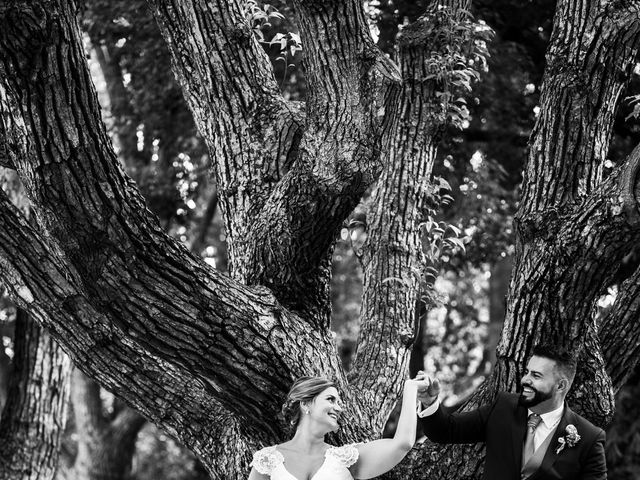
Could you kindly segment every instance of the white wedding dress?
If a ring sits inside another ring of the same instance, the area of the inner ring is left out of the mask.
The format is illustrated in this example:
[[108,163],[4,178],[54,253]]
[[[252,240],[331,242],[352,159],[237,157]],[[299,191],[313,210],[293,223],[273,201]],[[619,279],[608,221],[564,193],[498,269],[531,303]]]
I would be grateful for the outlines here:
[[[329,447],[325,453],[324,461],[320,467],[310,480],[354,480],[348,468],[352,466],[357,461],[359,453],[356,447],[352,444],[339,447]],[[300,480],[287,471],[284,462],[284,457],[276,448],[276,446],[270,446],[257,451],[254,455],[251,464],[259,473],[266,475],[272,480]]]

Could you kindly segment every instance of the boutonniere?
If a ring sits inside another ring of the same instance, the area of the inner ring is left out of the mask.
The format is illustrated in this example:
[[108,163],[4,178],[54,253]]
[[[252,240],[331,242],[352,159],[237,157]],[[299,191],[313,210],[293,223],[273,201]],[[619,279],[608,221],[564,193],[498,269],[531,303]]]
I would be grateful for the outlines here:
[[558,440],[559,444],[556,450],[556,454],[559,454],[566,446],[570,448],[575,446],[579,441],[581,437],[578,433],[577,428],[572,424],[568,424],[565,430],[567,434],[563,437],[559,437]]

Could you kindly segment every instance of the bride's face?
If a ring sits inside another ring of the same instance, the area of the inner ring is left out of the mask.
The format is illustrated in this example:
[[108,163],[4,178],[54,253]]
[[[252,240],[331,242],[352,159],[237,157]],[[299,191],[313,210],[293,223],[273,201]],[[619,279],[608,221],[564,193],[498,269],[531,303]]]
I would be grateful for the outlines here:
[[321,425],[326,426],[327,431],[337,431],[339,428],[339,418],[343,409],[341,399],[335,387],[329,387],[318,394],[309,406],[309,413],[310,419]]

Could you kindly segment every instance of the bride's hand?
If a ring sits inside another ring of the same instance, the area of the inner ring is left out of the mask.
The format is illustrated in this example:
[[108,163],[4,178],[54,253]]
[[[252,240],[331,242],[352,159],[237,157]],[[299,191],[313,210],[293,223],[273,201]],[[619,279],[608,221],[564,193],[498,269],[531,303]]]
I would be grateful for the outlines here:
[[429,386],[430,382],[429,378],[424,372],[420,371],[413,379],[407,379],[406,382],[408,384],[415,385],[419,388],[425,388]]

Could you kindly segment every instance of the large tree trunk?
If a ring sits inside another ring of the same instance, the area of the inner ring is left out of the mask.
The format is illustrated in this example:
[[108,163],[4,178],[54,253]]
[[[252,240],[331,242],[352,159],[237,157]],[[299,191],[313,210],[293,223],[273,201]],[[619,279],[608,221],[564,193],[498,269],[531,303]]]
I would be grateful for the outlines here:
[[[438,97],[435,90],[448,80],[434,72],[419,85],[412,76],[403,87],[396,67],[373,45],[361,1],[293,1],[305,48],[308,94],[306,106],[287,103],[279,92],[266,57],[244,16],[244,1],[152,2],[187,100],[212,156],[227,233],[231,278],[221,275],[163,233],[131,181],[122,174],[104,129],[88,72],[71,2],[43,0],[36,2],[16,1],[0,6],[0,104],[7,145],[0,153],[0,165],[16,167],[36,208],[37,226],[25,221],[4,195],[0,195],[0,266],[8,272],[10,294],[68,349],[78,367],[196,452],[214,478],[232,477],[245,470],[252,449],[284,438],[285,426],[273,421],[292,378],[306,373],[335,377],[349,407],[338,441],[366,440],[380,431],[406,374],[418,287],[408,267],[422,265],[417,242],[425,179],[404,177],[401,168],[383,174],[398,189],[397,198],[382,184],[375,197],[402,209],[404,224],[391,214],[385,222],[370,222],[387,258],[378,263],[370,243],[366,300],[356,366],[348,380],[343,373],[329,329],[329,260],[336,231],[385,166],[384,149],[394,153],[393,163],[404,164],[397,152],[407,152],[406,167],[426,176],[431,168],[438,127],[454,110],[455,97]],[[620,254],[637,242],[634,156],[600,185],[601,169],[616,101],[637,55],[638,2],[564,1],[559,2],[538,124],[534,132],[518,226],[519,241],[504,330],[493,377],[471,401],[470,406],[492,398],[498,388],[513,388],[532,344],[541,339],[556,339],[576,348],[596,339],[590,309],[600,289],[612,280]],[[482,459],[476,450],[426,446],[412,455],[395,474],[418,478],[476,478]],[[405,73],[418,75],[432,34],[454,35],[457,18],[432,15],[407,33]],[[584,388],[606,393],[607,379],[596,347],[581,373]],[[597,422],[609,417],[608,393],[600,406],[578,401],[578,407]],[[411,109],[425,99],[440,101],[427,116]],[[461,1],[438,2],[449,9],[461,7]],[[387,278],[401,278],[406,288],[400,290]],[[402,308],[390,308],[383,299],[401,302]],[[393,251],[396,241],[408,243]]]
[[499,365],[494,385],[503,388],[513,388],[531,346],[539,341],[552,340],[582,352],[578,379],[570,399],[574,407],[597,424],[606,425],[613,414],[612,383],[606,374],[600,346],[595,339],[595,301],[607,287],[614,282],[628,252],[637,248],[639,228],[638,199],[635,195],[640,149],[636,150],[603,180],[603,169],[619,96],[628,82],[640,48],[640,6],[637,2],[593,4],[585,1],[567,0],[558,3],[540,102],[541,113],[532,134],[530,153],[523,183],[523,195],[516,218],[517,242],[515,265],[509,292],[505,327],[498,351]]

